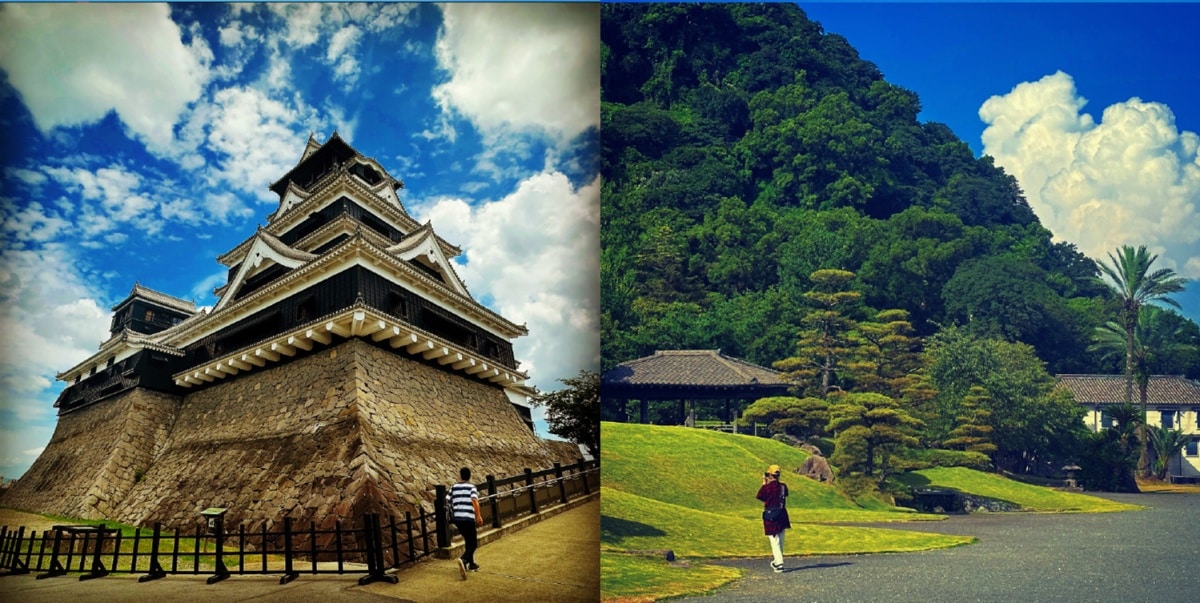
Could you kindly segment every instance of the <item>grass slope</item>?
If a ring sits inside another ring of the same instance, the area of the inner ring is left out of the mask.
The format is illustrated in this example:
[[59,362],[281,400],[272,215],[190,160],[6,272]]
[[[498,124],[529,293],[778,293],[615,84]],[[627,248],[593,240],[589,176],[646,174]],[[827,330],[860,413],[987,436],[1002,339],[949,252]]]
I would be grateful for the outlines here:
[[947,467],[916,471],[902,477],[903,482],[916,486],[928,486],[953,489],[962,492],[1008,502],[1017,505],[1023,510],[1045,512],[1106,512],[1136,510],[1141,507],[1077,493],[1057,491],[1052,489],[1011,480],[1002,476],[959,467]]
[[[760,518],[761,503],[753,497],[761,484],[761,475],[770,464],[782,466],[790,491],[788,506],[793,517],[808,510],[862,512],[852,501],[830,486],[797,476],[786,476],[790,470],[800,466],[808,456],[806,452],[769,439],[688,428],[602,422],[601,433],[604,444],[602,481],[606,487],[669,504],[750,519]],[[865,518],[829,519],[829,521],[872,521]]]
[[[601,503],[602,597],[606,600],[646,600],[686,593],[706,592],[738,577],[740,573],[673,564],[640,553],[670,549],[682,558],[768,557],[769,548],[761,526],[761,504],[754,498],[766,466],[777,463],[787,471],[801,465],[808,454],[773,440],[693,429],[626,424],[601,423],[604,442]],[[912,551],[948,547],[972,542],[974,538],[886,529],[822,525],[816,522],[901,520],[919,518],[942,519],[937,516],[890,510],[865,510],[828,485],[796,476],[785,479],[791,490],[788,504],[793,526],[785,543],[787,555]]]

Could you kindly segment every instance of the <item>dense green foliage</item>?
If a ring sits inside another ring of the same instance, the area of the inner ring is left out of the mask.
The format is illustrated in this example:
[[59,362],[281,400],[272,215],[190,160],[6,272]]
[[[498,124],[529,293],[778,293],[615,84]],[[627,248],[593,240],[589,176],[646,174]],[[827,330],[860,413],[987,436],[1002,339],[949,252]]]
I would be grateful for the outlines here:
[[[1100,281],[1098,266],[1068,243],[1054,242],[1028,206],[1015,180],[986,157],[979,158],[943,124],[917,122],[920,103],[915,93],[889,83],[840,36],[826,33],[792,5],[605,5],[602,9],[602,368],[666,348],[714,348],[765,366],[799,355],[797,335],[822,307],[804,294],[820,288],[809,277],[818,270],[845,270],[856,275],[844,290],[861,292],[857,313],[841,315],[858,323],[871,322],[879,311],[903,310],[915,337],[927,337],[954,323],[977,336],[1027,344],[1051,373],[1121,373],[1125,360],[1088,350],[1094,328],[1120,319],[1121,300]],[[1174,372],[1200,378],[1200,358],[1183,355],[1163,360]],[[1172,313],[1185,340],[1200,343],[1200,328]]]

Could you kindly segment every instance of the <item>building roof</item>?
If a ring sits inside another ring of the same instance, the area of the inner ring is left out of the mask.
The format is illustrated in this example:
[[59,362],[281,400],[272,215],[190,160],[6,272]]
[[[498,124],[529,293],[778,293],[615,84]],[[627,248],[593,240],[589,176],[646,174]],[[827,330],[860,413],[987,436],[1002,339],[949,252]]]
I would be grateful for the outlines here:
[[[1065,374],[1057,376],[1059,384],[1072,392],[1077,402],[1085,404],[1114,404],[1123,403],[1125,399],[1126,379],[1124,375],[1095,375]],[[1152,405],[1175,404],[1200,404],[1200,383],[1181,376],[1153,375],[1148,382],[1147,391],[1147,403]],[[1134,403],[1139,402],[1139,394],[1135,382]]]
[[615,385],[740,387],[757,385],[768,386],[786,386],[779,372],[721,354],[719,350],[659,350],[654,355],[624,362],[602,376],[602,384]]
[[197,310],[194,301],[186,300],[153,290],[135,283],[129,295],[119,303],[113,306],[111,310],[115,311],[136,297],[173,309],[190,314],[194,314]]

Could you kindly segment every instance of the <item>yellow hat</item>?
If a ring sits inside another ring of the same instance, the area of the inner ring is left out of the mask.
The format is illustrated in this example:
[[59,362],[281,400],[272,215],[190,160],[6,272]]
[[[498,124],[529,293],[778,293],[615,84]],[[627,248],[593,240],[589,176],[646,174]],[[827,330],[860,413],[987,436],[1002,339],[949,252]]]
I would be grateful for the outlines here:
[[772,465],[768,467],[767,472],[769,474],[773,474],[778,475],[780,472],[780,467],[777,465]]

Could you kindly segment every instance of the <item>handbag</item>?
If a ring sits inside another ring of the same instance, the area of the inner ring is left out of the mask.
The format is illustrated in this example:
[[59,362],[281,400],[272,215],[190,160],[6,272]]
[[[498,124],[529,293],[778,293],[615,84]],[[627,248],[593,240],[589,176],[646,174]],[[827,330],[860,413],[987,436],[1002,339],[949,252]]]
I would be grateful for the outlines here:
[[783,520],[786,512],[784,507],[773,508],[764,510],[762,516],[764,521],[771,522],[779,522]]

